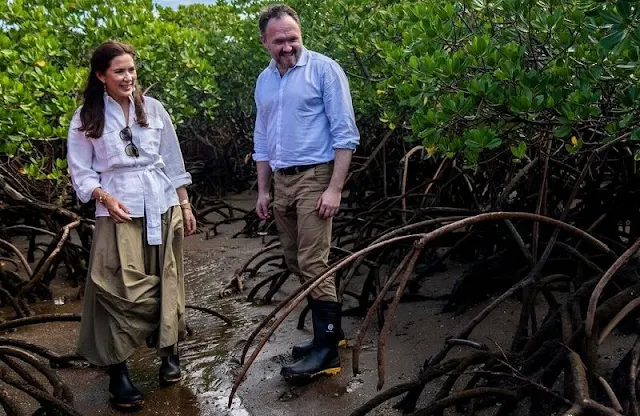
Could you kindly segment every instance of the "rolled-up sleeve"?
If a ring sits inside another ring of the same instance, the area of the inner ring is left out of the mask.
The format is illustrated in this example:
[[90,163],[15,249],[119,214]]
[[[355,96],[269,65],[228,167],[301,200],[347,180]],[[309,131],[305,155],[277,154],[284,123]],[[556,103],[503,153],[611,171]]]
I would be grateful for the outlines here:
[[337,63],[332,62],[326,66],[323,83],[324,91],[323,96],[326,114],[330,124],[330,129],[333,142],[332,147],[335,149],[346,149],[355,150],[359,143],[360,137],[356,124],[353,106],[348,81],[346,75]]
[[186,171],[182,154],[176,132],[171,119],[166,110],[162,107],[159,112],[163,123],[159,152],[164,162],[165,166],[163,170],[176,189],[183,186],[189,185],[193,182],[190,173]]
[[91,139],[87,138],[84,132],[80,130],[81,123],[79,117],[79,111],[73,117],[69,130],[67,140],[67,160],[73,187],[79,199],[84,203],[90,202],[93,189],[101,186],[98,173],[92,169],[93,157],[93,146]]
[[254,149],[253,160],[257,162],[269,161],[267,150],[267,142],[266,138],[267,130],[265,117],[261,109],[261,105],[258,98],[259,81],[256,85],[255,96],[255,101],[257,110],[254,131]]

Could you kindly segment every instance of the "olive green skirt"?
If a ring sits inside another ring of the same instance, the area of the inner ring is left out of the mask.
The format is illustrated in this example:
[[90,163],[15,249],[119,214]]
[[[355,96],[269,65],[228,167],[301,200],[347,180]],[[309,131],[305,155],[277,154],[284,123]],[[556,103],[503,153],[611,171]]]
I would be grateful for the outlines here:
[[183,222],[181,209],[173,207],[162,215],[162,245],[152,247],[146,243],[145,218],[134,218],[131,222],[118,224],[108,217],[97,217],[85,291],[82,317],[77,348],[77,353],[94,365],[105,366],[122,362],[131,356],[134,351],[148,339],[152,340],[158,350],[177,349],[177,342],[183,339],[186,328],[184,318],[185,306],[183,256]]

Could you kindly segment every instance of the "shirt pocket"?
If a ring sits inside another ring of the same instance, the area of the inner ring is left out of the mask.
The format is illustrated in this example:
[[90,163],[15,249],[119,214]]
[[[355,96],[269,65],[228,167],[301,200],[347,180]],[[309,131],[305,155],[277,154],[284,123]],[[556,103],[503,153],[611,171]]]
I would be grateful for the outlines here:
[[143,150],[150,154],[159,154],[159,150],[161,139],[162,129],[164,128],[164,124],[162,120],[158,117],[149,115],[147,119],[148,127],[142,129],[142,136],[140,140],[140,144]]
[[122,141],[119,136],[119,131],[115,131],[103,132],[101,137],[96,139],[92,139],[94,151],[98,159],[107,160],[118,155],[121,151],[122,145]]

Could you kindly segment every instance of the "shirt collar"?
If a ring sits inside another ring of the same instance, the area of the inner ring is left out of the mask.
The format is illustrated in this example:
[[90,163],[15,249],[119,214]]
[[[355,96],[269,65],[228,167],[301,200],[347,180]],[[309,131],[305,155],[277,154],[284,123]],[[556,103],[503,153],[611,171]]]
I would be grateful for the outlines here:
[[[309,60],[309,54],[308,50],[304,47],[301,48],[301,53],[300,57],[296,63],[292,68],[303,66],[307,65],[307,64]],[[276,62],[272,57],[270,64],[269,63],[269,68],[279,73],[279,71],[276,64]]]
[[[128,98],[129,98],[130,103],[129,112],[129,120],[135,120],[135,103],[131,94]],[[104,94],[104,98],[105,110],[109,104],[115,105],[119,107],[119,103],[117,102],[105,91]],[[131,116],[133,113],[133,119]],[[132,124],[134,123],[129,123]]]
[[[109,102],[111,102],[115,104],[119,104],[105,91],[103,97],[104,95],[104,99],[105,105]],[[131,104],[134,104],[133,96],[131,95],[128,97]]]

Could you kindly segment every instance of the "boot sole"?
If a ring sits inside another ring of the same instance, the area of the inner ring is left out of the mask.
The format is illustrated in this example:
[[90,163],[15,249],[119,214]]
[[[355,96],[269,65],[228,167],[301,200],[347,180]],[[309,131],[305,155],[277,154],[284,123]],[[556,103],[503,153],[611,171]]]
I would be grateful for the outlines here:
[[341,367],[332,367],[319,371],[315,373],[307,374],[287,374],[289,375],[282,374],[283,378],[287,381],[298,380],[312,379],[321,376],[330,376],[339,374],[341,371]]
[[341,367],[333,367],[335,368],[331,368],[323,370],[312,375],[311,376],[312,378],[318,376],[323,375],[327,375],[331,376],[332,375],[336,375],[340,373],[341,371]]
[[124,410],[134,410],[140,408],[144,405],[144,400],[128,403],[120,403],[115,400],[115,396],[111,393],[109,393],[110,402],[111,402],[114,407]]
[[182,374],[180,377],[167,379],[160,379],[159,382],[160,386],[165,387],[172,385],[182,380]]

